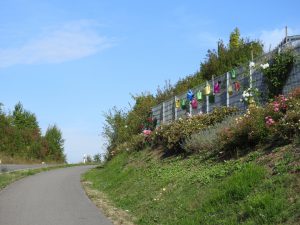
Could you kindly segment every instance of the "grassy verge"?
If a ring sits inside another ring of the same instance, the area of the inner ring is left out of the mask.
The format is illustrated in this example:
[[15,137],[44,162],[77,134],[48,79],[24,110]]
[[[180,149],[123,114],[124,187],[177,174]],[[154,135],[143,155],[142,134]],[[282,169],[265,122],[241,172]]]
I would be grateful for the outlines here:
[[121,153],[103,167],[92,169],[83,176],[84,182],[88,182],[91,188],[105,194],[114,206],[126,211],[131,217],[131,221],[137,224],[260,224],[298,224],[300,220],[300,206],[299,149],[292,145],[276,149],[270,153],[262,152],[254,152],[241,159],[222,162],[203,160],[198,156],[194,156],[184,159],[177,157],[161,160],[154,156],[152,152],[143,151],[132,153]]
[[44,171],[47,171],[55,169],[69,167],[78,165],[76,164],[66,164],[64,165],[55,166],[44,168],[32,169],[16,171],[5,173],[0,173],[0,190],[4,188],[8,185],[18,180],[27,176],[33,175]]

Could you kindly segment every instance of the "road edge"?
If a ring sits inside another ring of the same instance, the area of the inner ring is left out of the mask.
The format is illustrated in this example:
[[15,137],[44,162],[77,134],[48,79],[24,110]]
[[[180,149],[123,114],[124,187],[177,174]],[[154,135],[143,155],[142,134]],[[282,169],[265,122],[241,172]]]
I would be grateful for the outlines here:
[[83,179],[83,178],[84,173],[81,177],[81,184],[86,194],[90,200],[94,203],[101,213],[102,213],[110,220],[111,220],[114,225],[136,225],[131,221],[134,221],[134,218],[125,211],[121,209],[114,206],[114,205],[109,199],[106,194],[100,191],[93,188],[92,186],[92,182]]

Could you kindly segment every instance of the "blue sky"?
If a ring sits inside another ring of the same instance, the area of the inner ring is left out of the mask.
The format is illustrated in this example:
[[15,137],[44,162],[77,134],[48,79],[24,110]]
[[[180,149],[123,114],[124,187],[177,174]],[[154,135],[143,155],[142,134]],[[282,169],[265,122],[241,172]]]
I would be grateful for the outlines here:
[[77,162],[81,160],[84,153],[93,155],[104,150],[102,146],[104,141],[101,135],[104,119],[103,114],[115,105],[120,108],[126,108],[132,101],[130,95],[147,91],[154,93],[158,86],[163,84],[166,79],[174,83],[180,78],[193,73],[199,69],[200,62],[204,60],[207,50],[215,48],[218,40],[222,39],[227,43],[229,34],[235,27],[239,27],[242,36],[263,40],[266,49],[277,44],[284,37],[284,26],[288,26],[289,34],[300,34],[300,2],[289,0],[283,2],[265,1],[194,1],[190,0],[182,1],[170,0],[162,1],[143,1],[59,0],[0,0],[0,100],[8,111],[20,100],[25,108],[36,114],[43,132],[47,129],[49,124],[58,124],[66,140],[65,151],[69,162]]

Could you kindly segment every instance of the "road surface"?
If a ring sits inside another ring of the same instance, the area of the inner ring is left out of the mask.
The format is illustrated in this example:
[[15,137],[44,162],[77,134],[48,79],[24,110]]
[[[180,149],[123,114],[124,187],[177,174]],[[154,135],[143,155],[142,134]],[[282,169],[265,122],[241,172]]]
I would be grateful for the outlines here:
[[25,165],[17,164],[0,164],[0,173],[3,172],[8,172],[27,169],[43,168],[48,167],[55,166],[57,165],[40,164],[31,164],[27,165],[23,164]]
[[79,166],[53,170],[47,172],[43,172],[17,181],[0,192],[0,224],[3,225],[113,225],[104,215],[102,215],[93,203],[89,200],[81,186],[80,181],[80,175],[93,166]]

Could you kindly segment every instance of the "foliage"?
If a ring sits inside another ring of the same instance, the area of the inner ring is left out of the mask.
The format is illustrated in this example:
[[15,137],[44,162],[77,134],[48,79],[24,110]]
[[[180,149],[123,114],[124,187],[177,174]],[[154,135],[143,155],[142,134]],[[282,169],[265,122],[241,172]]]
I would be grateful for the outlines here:
[[99,152],[97,155],[96,153],[93,157],[93,162],[100,163],[101,163],[101,155]]
[[241,41],[240,36],[240,32],[238,28],[235,28],[233,32],[231,32],[229,40],[229,49],[238,49],[241,44],[242,44]]
[[132,96],[135,101],[135,104],[129,112],[125,112],[121,109],[118,109],[115,107],[107,113],[105,113],[105,124],[103,128],[103,136],[106,138],[108,147],[108,156],[112,156],[111,152],[116,152],[116,148],[120,145],[127,141],[131,140],[132,136],[139,134],[146,128],[153,129],[155,125],[155,121],[150,120],[151,109],[155,104],[155,100],[153,96],[148,94],[144,94],[137,96]]
[[[115,107],[106,113],[105,114],[105,124],[103,128],[103,135],[107,141],[108,156],[112,155],[111,152],[115,152],[117,146],[127,141],[131,140],[132,136],[137,135],[147,128],[151,130],[155,127],[153,122],[151,127],[147,121],[151,114],[151,108],[156,105],[177,95],[181,94],[189,89],[199,85],[208,79],[210,79],[213,74],[220,75],[232,69],[249,61],[251,57],[251,53],[253,50],[253,56],[256,57],[262,55],[262,44],[258,41],[252,41],[240,38],[240,31],[236,27],[230,35],[230,42],[227,47],[222,41],[219,42],[217,51],[213,50],[208,51],[206,62],[201,63],[200,71],[198,71],[181,79],[173,85],[168,80],[162,88],[158,87],[155,97],[154,95],[142,93],[142,95],[132,96],[135,102],[132,108],[127,111],[122,110]],[[158,136],[154,137],[154,142],[163,142],[165,146],[169,149],[182,151],[181,145],[186,137],[192,134],[193,128],[184,128],[182,136],[178,130],[170,131],[170,138],[163,134]],[[196,132],[199,127],[204,128],[198,124],[192,126]],[[181,128],[180,123],[174,125],[174,129]],[[164,128],[168,130],[168,126]]]
[[267,141],[274,143],[275,140],[278,144],[291,143],[295,137],[300,135],[300,88],[295,89],[287,98],[281,95],[275,98],[275,100],[271,103],[270,103],[266,109],[266,117],[272,118],[274,122],[268,126],[270,133]]
[[52,142],[45,137],[41,135],[41,131],[37,121],[36,116],[32,113],[24,109],[22,104],[18,103],[11,114],[7,114],[0,110],[0,155],[5,158],[16,159],[23,161],[22,159],[29,161],[34,161],[39,160],[43,161],[47,160],[61,162],[65,162],[65,157],[63,153],[63,143],[58,146],[53,145],[53,142],[60,140],[55,140],[55,137],[51,138]]
[[155,99],[152,95],[143,93],[143,94],[135,96],[132,96],[135,102],[134,106],[132,108],[128,113],[127,121],[127,125],[129,129],[130,134],[134,135],[138,134],[145,128],[140,126],[148,126],[144,123],[149,120],[149,117],[151,117],[151,112],[152,107],[156,104],[156,100]]
[[221,108],[215,108],[213,112],[209,114],[205,114],[194,116],[190,118],[184,119],[180,119],[170,124],[163,125],[157,128],[154,133],[153,138],[153,145],[161,145],[165,147],[167,151],[172,151],[170,152],[176,153],[184,151],[183,144],[185,142],[186,138],[190,137],[194,133],[207,128],[217,123],[220,123],[224,118],[237,112],[236,108],[219,107]]
[[129,133],[127,128],[128,128],[126,120],[127,120],[127,114],[122,110],[120,110],[115,107],[103,116],[105,116],[105,122],[106,122],[103,128],[103,136],[106,138],[108,147],[108,151],[111,151],[119,145],[129,139],[130,133]]
[[45,137],[46,142],[47,141],[49,154],[47,157],[49,160],[58,161],[56,162],[60,161],[65,162],[65,155],[63,154],[64,148],[64,140],[62,137],[62,133],[59,128],[55,125],[53,126],[49,126],[46,132]]
[[250,87],[243,91],[243,92],[241,101],[247,104],[247,105],[256,104],[254,103],[259,101],[258,100],[259,92],[257,88],[250,88]]
[[232,124],[228,127],[223,129],[219,134],[219,140],[217,140],[220,144],[218,150],[220,154],[220,157],[236,157],[245,154],[247,152],[266,138],[268,134],[268,130],[265,124],[265,116],[264,109],[260,107],[255,106],[249,108],[245,114],[237,118],[236,117],[236,122]]
[[[269,155],[263,153],[258,157],[246,157],[242,159],[218,162],[209,160],[204,160],[195,155],[186,158],[174,157],[159,160],[152,150],[138,152],[124,152],[118,155],[101,168],[89,171],[83,178],[91,183],[93,188],[97,189],[106,194],[115,206],[127,211],[133,218],[133,224],[245,224],[298,224],[300,214],[299,207],[299,176],[287,170],[280,169],[281,173],[273,174],[270,165],[278,165],[277,157],[271,157],[272,161],[264,163],[260,160]],[[289,161],[294,164],[299,162],[294,158],[290,156]],[[292,147],[287,153],[292,153]]]
[[282,91],[293,65],[295,58],[295,57],[292,50],[288,49],[281,52],[277,51],[276,54],[275,52],[269,62],[269,67],[261,70],[266,78],[266,80],[269,92],[269,97],[272,98],[277,95],[282,94]]
[[24,109],[22,104],[20,102],[16,104],[12,115],[13,125],[15,126],[19,129],[34,129],[39,130],[38,122],[37,121],[36,116],[32,113]]
[[156,99],[158,103],[160,103],[173,97],[173,96],[181,94],[185,92],[189,89],[199,85],[207,80],[211,79],[212,75],[221,75],[229,71],[234,68],[242,65],[249,62],[252,58],[251,52],[253,52],[253,57],[261,56],[263,52],[263,48],[262,44],[258,41],[250,41],[248,38],[244,39],[240,37],[240,32],[238,28],[235,28],[233,32],[230,35],[230,40],[228,46],[226,46],[221,39],[218,43],[217,50],[208,50],[205,61],[200,64],[200,70],[196,72],[181,79],[173,85],[167,80],[163,88],[158,87],[156,95]]
[[259,144],[264,144],[268,143],[272,147],[290,143],[295,139],[295,137],[300,135],[300,92],[299,88],[291,93],[288,98],[281,95],[277,97],[265,107],[258,107],[256,106],[250,107],[244,115],[237,118],[235,123],[224,129],[220,132],[216,141],[219,143],[217,151],[221,152],[220,157],[235,157],[247,153],[247,151],[252,149]]
[[91,163],[92,161],[92,157],[89,155],[87,155],[86,159],[86,163]]
[[230,38],[230,43],[226,47],[222,40],[219,41],[217,50],[208,50],[206,62],[202,63],[201,62],[200,73],[203,78],[208,80],[211,79],[212,75],[220,75],[225,73],[229,71],[233,68],[237,67],[249,62],[252,58],[252,51],[253,53],[253,57],[258,57],[263,53],[263,49],[262,44],[258,41],[251,41],[248,39],[241,39],[239,30],[237,28],[231,33]]
[[110,160],[113,157],[123,152],[129,152],[140,151],[146,149],[146,148],[151,146],[152,140],[152,136],[150,135],[145,135],[141,133],[140,134],[134,135],[131,136],[130,139],[123,143],[118,145],[118,146],[111,151],[109,152],[107,152],[106,159],[106,160]]
[[188,138],[186,140],[184,146],[186,152],[197,153],[205,154],[209,155],[216,152],[218,150],[219,150],[220,145],[219,140],[218,138],[222,130],[232,125],[232,123],[235,123],[235,118],[238,116],[234,115],[236,116],[230,116],[226,118],[220,123],[218,123],[212,126],[202,130],[197,133],[193,134]]
[[170,80],[166,81],[165,82],[165,83],[163,87],[161,88],[159,85],[157,89],[155,98],[157,101],[159,103],[171,98],[171,97],[175,95],[174,89],[175,89],[172,85],[170,81]]

